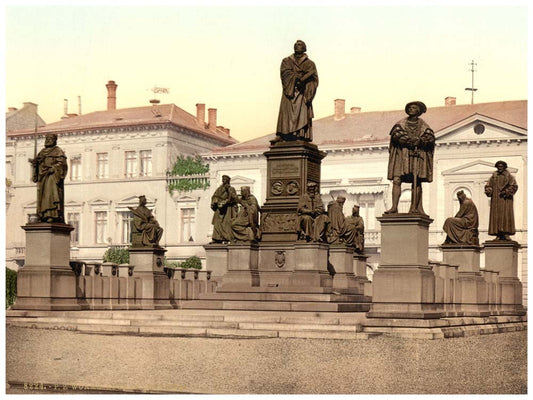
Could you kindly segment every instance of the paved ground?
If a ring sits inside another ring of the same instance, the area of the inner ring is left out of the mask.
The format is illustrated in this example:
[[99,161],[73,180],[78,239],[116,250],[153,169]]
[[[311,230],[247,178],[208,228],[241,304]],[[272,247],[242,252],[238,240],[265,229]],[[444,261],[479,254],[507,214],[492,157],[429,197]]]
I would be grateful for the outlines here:
[[119,389],[131,392],[140,391],[168,391],[176,393],[255,394],[300,393],[321,394],[452,393],[471,394],[527,393],[527,332],[518,332],[454,339],[432,340],[401,339],[380,337],[367,340],[275,339],[227,339],[93,335],[74,332],[9,327],[6,331],[6,367],[7,383],[16,383],[7,389],[7,393],[32,393],[37,384],[45,384],[47,393],[72,391],[74,385],[83,386],[82,392],[88,388]]

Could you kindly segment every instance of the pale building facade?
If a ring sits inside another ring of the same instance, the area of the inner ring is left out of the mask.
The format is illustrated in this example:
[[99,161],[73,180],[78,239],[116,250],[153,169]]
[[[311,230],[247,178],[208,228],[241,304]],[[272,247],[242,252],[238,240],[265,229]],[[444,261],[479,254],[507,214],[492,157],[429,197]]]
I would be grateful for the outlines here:
[[72,115],[38,129],[38,138],[35,142],[34,129],[8,130],[6,141],[6,176],[11,182],[9,200],[6,205],[6,257],[8,265],[12,268],[23,264],[25,249],[25,235],[20,226],[28,222],[29,215],[35,213],[36,199],[36,184],[31,181],[31,169],[28,160],[44,146],[44,134],[52,133],[58,134],[58,145],[66,152],[69,170],[65,182],[65,220],[76,228],[71,235],[71,258],[87,261],[101,261],[104,252],[111,245],[125,246],[129,244],[132,217],[128,207],[137,207],[139,195],[146,195],[148,205],[165,230],[160,244],[168,248],[167,257],[171,259],[184,259],[192,255],[203,255],[203,248],[195,243],[203,244],[205,240],[197,236],[198,198],[193,196],[170,196],[167,190],[168,172],[178,157],[203,153],[213,148],[237,143],[226,128],[216,125],[216,109],[208,109],[208,122],[205,124],[206,110],[204,104],[198,104],[195,116],[172,104],[161,105],[155,102],[152,106],[123,109],[116,109],[116,84],[111,80],[108,85],[108,110],[79,115]]

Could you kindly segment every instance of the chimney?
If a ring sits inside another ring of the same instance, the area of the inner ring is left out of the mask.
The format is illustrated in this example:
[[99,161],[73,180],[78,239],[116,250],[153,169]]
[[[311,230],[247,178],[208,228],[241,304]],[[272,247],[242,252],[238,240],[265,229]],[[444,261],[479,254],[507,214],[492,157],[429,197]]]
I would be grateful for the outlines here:
[[205,104],[199,103],[195,105],[197,106],[196,107],[197,123],[201,128],[205,128]]
[[451,106],[455,106],[456,104],[456,97],[446,97],[445,100],[445,105],[446,107]]
[[78,96],[78,112],[79,110],[78,114],[81,115],[82,115],[81,102],[81,96]]
[[230,135],[230,129],[228,128],[224,128],[224,132],[226,133],[229,138]]
[[344,119],[345,115],[345,100],[343,99],[338,99],[334,100],[334,107],[335,109],[334,120],[339,120]]
[[107,111],[116,110],[116,94],[117,84],[115,84],[115,81],[111,80],[106,84],[107,91],[108,89],[107,104]]
[[9,112],[17,111],[17,108],[15,107],[9,107],[8,109],[8,113]]
[[62,115],[61,119],[65,119],[69,118],[68,115],[68,99],[64,99],[64,108],[63,117]]
[[217,113],[217,109],[215,108],[209,108],[208,111],[208,129],[212,131],[216,131]]
[[350,113],[353,114],[361,113],[361,107],[351,107],[350,109]]

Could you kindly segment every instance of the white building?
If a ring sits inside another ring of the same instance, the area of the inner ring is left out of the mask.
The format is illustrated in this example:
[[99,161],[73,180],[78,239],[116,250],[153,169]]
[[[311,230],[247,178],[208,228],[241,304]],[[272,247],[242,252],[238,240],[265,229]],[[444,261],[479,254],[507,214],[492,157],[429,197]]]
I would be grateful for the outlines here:
[[[430,260],[443,260],[438,246],[446,239],[442,227],[446,218],[455,215],[459,207],[456,192],[462,189],[476,203],[480,217],[480,243],[494,238],[487,235],[490,200],[484,195],[484,184],[495,170],[494,163],[501,159],[508,163],[509,171],[515,175],[519,188],[514,200],[515,221],[517,232],[513,239],[522,245],[519,255],[519,275],[527,288],[527,101],[513,101],[466,105],[455,105],[455,98],[447,98],[443,107],[429,108],[422,117],[434,130],[436,137],[433,182],[424,185],[423,208],[435,221],[430,225]],[[313,121],[314,143],[328,155],[322,160],[321,179],[321,194],[325,204],[340,195],[346,196],[345,214],[350,214],[353,204],[358,204],[366,225],[365,242],[369,262],[375,266],[379,264],[380,225],[376,218],[391,206],[391,183],[387,179],[389,133],[394,123],[406,117],[404,110],[369,112],[362,112],[358,107],[345,114],[344,100],[335,100],[335,113],[331,116]],[[274,133],[260,138],[214,150],[203,157],[209,162],[212,176],[217,183],[211,183],[211,193],[224,174],[231,176],[233,186],[249,185],[261,205],[266,197],[266,160],[264,154]],[[409,184],[404,184],[400,205],[401,211],[407,212],[410,201]],[[209,224],[210,212],[204,219],[197,222],[201,225]],[[210,205],[206,203],[200,206],[206,211]]]
[[197,115],[193,115],[172,104],[161,105],[154,102],[151,106],[122,109],[116,109],[116,84],[111,80],[108,85],[108,109],[81,115],[69,114],[59,121],[39,128],[37,143],[33,129],[7,130],[6,147],[6,177],[10,182],[6,214],[6,258],[9,266],[23,265],[25,246],[24,232],[19,226],[26,224],[29,215],[35,213],[36,184],[31,181],[31,168],[27,160],[44,146],[44,135],[48,133],[58,134],[58,144],[67,154],[69,171],[65,183],[65,220],[76,228],[71,235],[72,248],[71,257],[87,261],[101,261],[103,253],[111,245],[127,245],[130,239],[131,214],[128,207],[138,205],[138,196],[144,194],[157,219],[165,230],[160,244],[168,248],[167,257],[174,259],[184,259],[192,255],[203,255],[203,248],[194,243],[205,243],[205,237],[199,238],[196,233],[197,199],[182,196],[174,200],[167,191],[167,171],[171,169],[178,156],[204,153],[213,148],[236,143],[226,128],[216,125],[216,109],[208,109],[208,124],[205,123],[205,104],[197,104]]

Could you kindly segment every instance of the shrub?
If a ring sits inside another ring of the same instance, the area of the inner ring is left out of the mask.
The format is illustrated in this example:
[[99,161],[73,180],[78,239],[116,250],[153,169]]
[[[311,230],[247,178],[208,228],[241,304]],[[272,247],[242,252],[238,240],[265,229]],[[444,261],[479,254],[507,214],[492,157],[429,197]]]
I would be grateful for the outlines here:
[[164,265],[168,268],[179,269],[202,269],[202,266],[200,258],[196,256],[193,256],[180,263],[181,262],[172,262],[165,259]]
[[127,249],[123,248],[116,248],[110,247],[112,248],[108,248],[104,254],[103,259],[104,262],[110,262],[118,264],[125,264],[129,263],[129,252]]
[[16,299],[17,291],[17,272],[10,269],[6,267],[6,309],[14,303]]
[[196,256],[192,256],[187,259],[182,263],[180,265],[181,268],[188,269],[202,269],[202,266],[200,258]]

